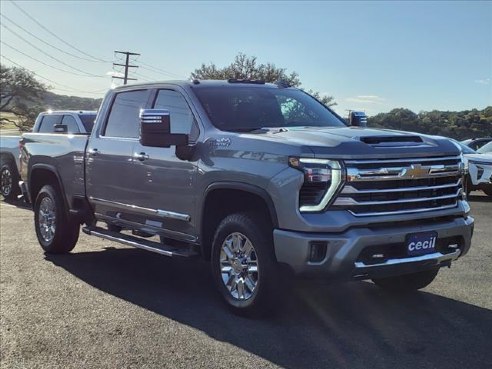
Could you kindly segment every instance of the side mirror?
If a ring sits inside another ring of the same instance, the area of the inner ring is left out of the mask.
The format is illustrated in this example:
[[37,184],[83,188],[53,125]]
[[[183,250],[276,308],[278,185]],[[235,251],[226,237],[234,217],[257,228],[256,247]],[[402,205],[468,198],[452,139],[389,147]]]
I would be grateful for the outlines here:
[[349,116],[349,124],[350,126],[367,127],[367,117],[365,113],[364,112],[352,111]]
[[63,124],[55,124],[54,127],[54,132],[57,133],[67,133],[68,131],[68,126]]
[[171,133],[171,124],[169,111],[165,109],[142,109],[140,112],[140,142],[143,146],[158,147],[184,146],[188,144],[188,134],[175,134]]

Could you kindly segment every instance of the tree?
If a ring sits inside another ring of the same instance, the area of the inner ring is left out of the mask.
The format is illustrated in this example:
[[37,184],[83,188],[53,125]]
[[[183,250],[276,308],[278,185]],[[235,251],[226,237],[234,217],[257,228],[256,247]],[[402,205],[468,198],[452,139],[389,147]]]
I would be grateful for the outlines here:
[[[279,68],[271,63],[262,64],[257,62],[256,56],[248,56],[240,52],[235,58],[233,62],[228,66],[220,68],[212,63],[203,65],[190,74],[192,79],[211,79],[215,80],[238,79],[261,80],[272,83],[282,81],[294,87],[301,87],[301,82],[298,73],[295,72],[287,73],[286,68]],[[332,96],[322,95],[318,92],[310,90],[306,91],[327,106],[333,106],[337,104]]]
[[39,104],[43,95],[47,90],[47,86],[36,80],[32,73],[22,68],[12,67],[7,67],[0,64],[0,79],[1,91],[0,112],[14,114],[15,120],[5,115],[0,116],[0,126],[8,123],[12,123],[21,130],[26,130],[31,127],[38,113],[43,110]]

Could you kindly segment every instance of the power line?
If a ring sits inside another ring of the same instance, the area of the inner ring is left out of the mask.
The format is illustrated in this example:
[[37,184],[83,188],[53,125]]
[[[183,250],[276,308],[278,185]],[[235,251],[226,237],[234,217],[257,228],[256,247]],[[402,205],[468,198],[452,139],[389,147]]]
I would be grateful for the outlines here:
[[[14,6],[26,16],[40,27],[58,40],[71,48],[88,57],[94,60],[90,60],[79,57],[81,59],[95,62],[95,61],[107,63],[111,63],[112,62],[92,55],[87,53],[68,42],[64,40],[50,30],[18,5],[15,1],[10,1]],[[170,72],[159,67],[155,67],[150,64],[139,61],[141,68],[149,71],[154,73],[163,74],[176,78],[183,78],[183,76],[175,73]],[[56,47],[50,44],[45,41],[39,40],[48,44],[56,49],[69,55],[77,57],[74,55]],[[20,28],[27,32],[34,37],[36,37],[30,32],[22,28],[16,24]]]
[[74,89],[72,87],[62,84],[59,83],[45,77],[44,77],[33,71],[28,69],[9,58],[4,55],[0,56],[5,59],[18,67],[19,67],[26,70],[39,78],[43,79],[56,85],[62,86],[63,87],[68,88],[71,90],[66,90],[58,88],[56,88],[57,90],[69,92],[79,92],[92,94],[96,94],[100,95],[101,94],[105,91],[107,91],[107,89],[103,90],[89,91]]
[[25,15],[34,22],[40,27],[57,39],[66,45],[79,52],[83,54],[84,55],[96,60],[97,61],[103,62],[110,63],[110,61],[95,57],[79,49],[61,38],[53,32],[51,31],[42,24],[19,6],[19,5],[15,3],[17,2],[11,1],[12,4]]
[[79,69],[68,64],[52,56],[36,46],[24,38],[4,24],[1,24],[2,28],[3,27],[31,46],[45,55],[61,64],[62,64],[72,69],[85,74],[92,77],[104,78],[105,76],[96,75],[92,73],[83,71],[84,70]]
[[155,67],[152,66],[146,63],[140,61],[138,62],[142,65],[141,68],[152,72],[155,73],[161,74],[165,74],[172,77],[178,78],[182,78],[182,76],[176,74],[171,72],[166,71],[162,69]]
[[0,13],[1,16],[6,19],[12,24],[23,31],[39,41],[49,46],[58,51],[75,58],[86,61],[93,62],[97,62],[102,63],[102,61],[98,61],[86,58],[84,58],[66,51],[57,47],[42,39],[23,27],[18,24],[17,23],[6,16],[4,14]]
[[80,74],[76,73],[57,67],[53,66],[35,58],[25,53],[10,45],[4,41],[0,41],[0,43],[1,43],[11,49],[37,62],[54,69],[57,70],[77,76],[90,77],[85,74]]

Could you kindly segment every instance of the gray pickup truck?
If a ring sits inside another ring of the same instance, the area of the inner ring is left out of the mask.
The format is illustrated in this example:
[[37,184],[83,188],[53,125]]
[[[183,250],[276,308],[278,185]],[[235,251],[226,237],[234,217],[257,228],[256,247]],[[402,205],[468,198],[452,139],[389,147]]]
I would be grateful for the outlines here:
[[[89,134],[91,130],[96,116],[96,111],[48,111],[40,113],[37,118],[31,132],[50,133]],[[20,136],[2,136],[0,138],[0,193],[5,199],[10,201],[15,199],[20,192],[18,185],[19,177],[19,146]],[[63,127],[58,125],[63,124]]]
[[435,278],[440,267],[446,266],[469,251],[474,222],[462,188],[464,170],[460,151],[447,139],[396,131],[347,127],[343,119],[305,92],[284,85],[245,80],[211,81],[187,81],[124,86],[109,91],[102,102],[91,137],[28,133],[23,135],[21,160],[22,190],[33,203],[37,238],[46,253],[65,253],[71,251],[77,242],[81,223],[84,233],[169,256],[187,258],[198,256],[210,261],[217,287],[224,299],[235,312],[250,315],[259,314],[280,305],[279,298],[288,296],[288,281],[292,275],[339,280],[371,279],[385,289],[402,292],[424,288]]

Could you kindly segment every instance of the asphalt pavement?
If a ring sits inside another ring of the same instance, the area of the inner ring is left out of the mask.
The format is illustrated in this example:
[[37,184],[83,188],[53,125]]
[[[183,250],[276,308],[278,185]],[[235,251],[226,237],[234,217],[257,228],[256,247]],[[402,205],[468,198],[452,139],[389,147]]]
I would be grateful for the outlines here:
[[391,296],[367,281],[340,284],[298,282],[289,299],[276,316],[260,320],[244,319],[231,314],[223,304],[213,285],[209,265],[200,261],[182,261],[126,247],[82,234],[72,255],[46,256],[38,244],[34,233],[32,212],[19,204],[0,203],[0,368],[7,368],[287,368],[433,368],[490,368],[492,355],[492,199],[474,191],[470,199],[476,224],[472,250],[449,269],[442,269],[432,285],[410,296]]

